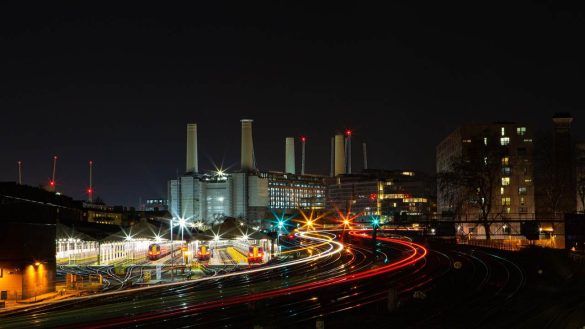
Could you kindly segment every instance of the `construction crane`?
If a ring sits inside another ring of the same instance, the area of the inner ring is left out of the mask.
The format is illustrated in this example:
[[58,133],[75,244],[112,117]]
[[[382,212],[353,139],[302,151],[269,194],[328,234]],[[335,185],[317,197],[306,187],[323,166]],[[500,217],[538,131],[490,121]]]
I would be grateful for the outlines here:
[[93,161],[90,160],[89,163],[89,186],[87,190],[88,196],[88,200],[91,204],[93,201],[93,182],[92,177],[93,165]]
[[346,129],[345,134],[346,136],[345,141],[345,145],[346,151],[345,149],[346,157],[346,171],[347,175],[352,173],[352,169],[351,144],[351,140],[352,132],[350,129]]
[[55,175],[56,177],[56,165],[58,157],[57,156],[53,156],[53,160],[52,175],[51,179],[49,183],[49,190],[53,192],[55,192],[56,186]]
[[305,175],[305,161],[306,157],[305,153],[306,145],[306,140],[307,140],[306,136],[301,136],[302,147],[302,151],[301,168],[301,175]]

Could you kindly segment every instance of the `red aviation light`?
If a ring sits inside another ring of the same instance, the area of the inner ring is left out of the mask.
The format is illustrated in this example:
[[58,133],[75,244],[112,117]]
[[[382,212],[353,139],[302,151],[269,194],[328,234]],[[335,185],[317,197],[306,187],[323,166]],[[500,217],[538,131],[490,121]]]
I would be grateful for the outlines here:
[[346,136],[349,136],[347,137],[351,136],[352,132],[350,129],[347,129],[345,132]]
[[301,136],[301,140],[302,142],[306,142],[307,139],[306,136]]

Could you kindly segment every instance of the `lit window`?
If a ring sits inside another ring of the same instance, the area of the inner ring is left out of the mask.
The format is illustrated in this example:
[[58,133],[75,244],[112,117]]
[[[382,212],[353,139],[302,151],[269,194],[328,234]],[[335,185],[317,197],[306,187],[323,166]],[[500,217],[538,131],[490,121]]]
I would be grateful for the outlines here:
[[508,137],[504,137],[500,138],[500,144],[503,146],[509,145],[510,143],[510,138]]
[[520,136],[522,136],[526,134],[526,127],[518,127],[517,130],[517,134]]
[[526,198],[522,197],[520,199],[520,205],[524,206],[525,204],[525,199]]
[[510,206],[511,202],[511,198],[509,197],[502,197],[502,205],[505,206]]
[[486,137],[484,137],[484,145],[486,145],[487,147],[488,143],[488,138]]
[[519,195],[526,195],[527,193],[527,188],[525,187],[521,187],[518,189]]
[[461,142],[466,143],[471,143],[471,139],[463,139],[463,141]]
[[504,195],[505,193],[505,188],[503,187],[501,187],[500,191],[501,195]]
[[501,127],[501,136],[505,136],[505,127]]
[[502,177],[502,180],[501,178],[502,184],[500,185],[505,186],[509,186],[510,184],[510,178],[508,177]]
[[509,166],[509,157],[503,157],[501,163],[502,161],[502,166]]

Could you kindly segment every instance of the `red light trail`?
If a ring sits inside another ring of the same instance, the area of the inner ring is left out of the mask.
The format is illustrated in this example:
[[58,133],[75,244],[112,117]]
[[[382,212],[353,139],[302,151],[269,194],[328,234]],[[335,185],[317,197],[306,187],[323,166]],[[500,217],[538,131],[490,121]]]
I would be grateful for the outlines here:
[[[410,250],[409,255],[399,260],[366,271],[304,284],[296,286],[247,295],[230,297],[225,299],[202,303],[167,311],[137,315],[132,318],[127,318],[107,320],[101,323],[91,325],[87,328],[105,328],[123,325],[134,325],[143,322],[196,313],[212,309],[253,302],[265,299],[305,292],[316,290],[321,288],[350,283],[395,271],[416,263],[426,257],[428,251],[425,247],[419,244],[392,238],[382,237],[378,237],[377,239],[384,242],[401,245]],[[348,233],[355,238],[370,238],[372,237],[362,232],[352,231]]]

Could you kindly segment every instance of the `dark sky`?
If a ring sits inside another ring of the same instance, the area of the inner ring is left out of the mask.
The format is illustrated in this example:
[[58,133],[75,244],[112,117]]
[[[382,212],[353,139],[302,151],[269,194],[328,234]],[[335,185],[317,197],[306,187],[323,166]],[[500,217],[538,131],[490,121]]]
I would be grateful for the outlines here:
[[165,196],[165,180],[184,168],[185,124],[193,121],[199,124],[200,169],[212,169],[211,161],[239,166],[240,118],[254,118],[254,134],[257,163],[261,169],[283,170],[285,136],[309,136],[307,169],[311,172],[327,174],[329,166],[329,138],[337,129],[354,128],[354,167],[361,167],[359,140],[368,140],[370,168],[410,168],[434,172],[434,146],[456,126],[464,122],[525,121],[539,128],[548,128],[551,115],[560,110],[574,114],[576,136],[585,128],[584,96],[585,22],[584,9],[541,2],[476,2],[447,6],[441,1],[434,5],[395,4],[383,7],[364,6],[358,1],[347,4],[335,2],[318,7],[268,2],[256,7],[229,4],[181,7],[158,1],[157,6],[105,7],[84,3],[80,5],[0,7],[0,181],[16,179],[16,160],[24,161],[24,181],[32,186],[49,180],[52,154],[59,155],[57,182],[64,193],[81,199],[87,183],[87,160],[95,160],[95,192],[110,204],[136,205],[141,198]]

